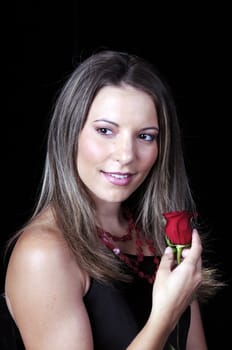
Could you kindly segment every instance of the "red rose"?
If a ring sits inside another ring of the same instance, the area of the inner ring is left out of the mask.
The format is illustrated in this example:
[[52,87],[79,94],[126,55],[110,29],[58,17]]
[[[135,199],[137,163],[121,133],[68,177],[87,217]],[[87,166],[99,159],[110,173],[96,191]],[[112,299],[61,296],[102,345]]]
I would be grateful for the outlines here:
[[166,220],[165,231],[167,244],[172,247],[174,252],[177,252],[177,262],[180,263],[182,249],[190,247],[191,243],[192,235],[192,226],[191,221],[194,216],[195,218],[197,214],[189,211],[183,210],[185,211],[175,211],[162,214]]
[[192,230],[191,221],[190,221],[193,216],[193,212],[183,211],[176,211],[174,212],[165,213],[162,215],[166,218],[165,232],[167,236],[171,243],[176,244],[187,244],[191,243],[192,235]]

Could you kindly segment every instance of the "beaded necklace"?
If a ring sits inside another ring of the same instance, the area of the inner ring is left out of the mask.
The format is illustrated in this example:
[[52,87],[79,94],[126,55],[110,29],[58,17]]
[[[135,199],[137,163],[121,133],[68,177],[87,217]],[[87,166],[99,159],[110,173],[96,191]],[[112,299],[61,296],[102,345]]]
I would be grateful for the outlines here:
[[[124,236],[118,237],[113,235],[109,232],[105,231],[101,228],[98,227],[98,234],[100,238],[105,245],[107,247],[123,262],[131,269],[141,278],[145,279],[151,284],[153,283],[156,275],[157,269],[159,264],[159,260],[155,253],[155,249],[154,244],[152,240],[145,239],[141,239],[138,231],[135,224],[132,219],[129,219],[128,226],[128,231]],[[136,259],[127,255],[120,250],[114,243],[118,241],[125,241],[132,240],[132,232],[135,232],[135,240],[137,253],[136,255]],[[144,256],[143,247],[145,243],[152,254],[154,266],[154,271],[152,275],[145,273],[140,269],[140,265],[144,260]]]

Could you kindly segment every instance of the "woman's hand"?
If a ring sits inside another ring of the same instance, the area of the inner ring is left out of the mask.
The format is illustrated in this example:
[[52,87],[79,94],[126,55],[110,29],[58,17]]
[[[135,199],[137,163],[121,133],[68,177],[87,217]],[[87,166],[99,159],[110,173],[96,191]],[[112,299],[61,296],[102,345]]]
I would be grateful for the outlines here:
[[202,268],[201,259],[202,247],[199,235],[196,229],[193,229],[192,244],[190,248],[183,250],[182,256],[183,260],[178,266],[174,267],[174,256],[170,247],[167,247],[160,263],[153,289],[153,303],[151,317],[154,316],[157,323],[157,315],[163,320],[165,327],[172,331],[178,321],[179,318],[186,308],[191,302],[196,291],[201,283],[202,277]]

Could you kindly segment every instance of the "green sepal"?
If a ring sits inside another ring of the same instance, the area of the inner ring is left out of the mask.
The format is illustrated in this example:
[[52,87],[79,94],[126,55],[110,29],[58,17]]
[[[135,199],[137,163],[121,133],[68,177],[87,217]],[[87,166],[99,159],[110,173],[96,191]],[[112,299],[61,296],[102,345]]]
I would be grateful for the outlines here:
[[189,244],[175,244],[171,243],[171,241],[167,238],[169,237],[165,236],[166,241],[168,245],[169,246],[171,247],[174,254],[176,254],[177,265],[178,264],[180,264],[181,260],[182,250],[185,248],[189,248],[191,247],[191,243]]

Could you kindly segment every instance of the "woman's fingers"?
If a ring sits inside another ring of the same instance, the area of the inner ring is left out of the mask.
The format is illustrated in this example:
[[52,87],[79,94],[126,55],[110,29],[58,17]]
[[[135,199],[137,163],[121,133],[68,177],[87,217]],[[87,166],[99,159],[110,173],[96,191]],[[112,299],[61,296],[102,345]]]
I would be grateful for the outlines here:
[[160,276],[161,274],[163,278],[167,278],[167,275],[170,274],[171,271],[174,263],[174,255],[171,247],[167,247],[162,257],[160,262],[158,272]]
[[182,253],[182,257],[186,259],[186,258],[191,262],[194,264],[197,263],[197,262],[201,256],[202,250],[202,246],[200,237],[196,229],[193,229],[192,238],[192,242],[191,247],[187,249],[183,249]]
[[202,246],[200,237],[196,229],[193,230],[192,239],[192,244],[190,248],[188,249],[183,250],[182,255],[184,259],[183,262],[184,265],[180,266],[180,270],[184,266],[188,268],[188,273],[190,277],[191,275],[191,279],[195,288],[197,288],[201,282],[202,278],[202,260],[201,256],[202,250]]

